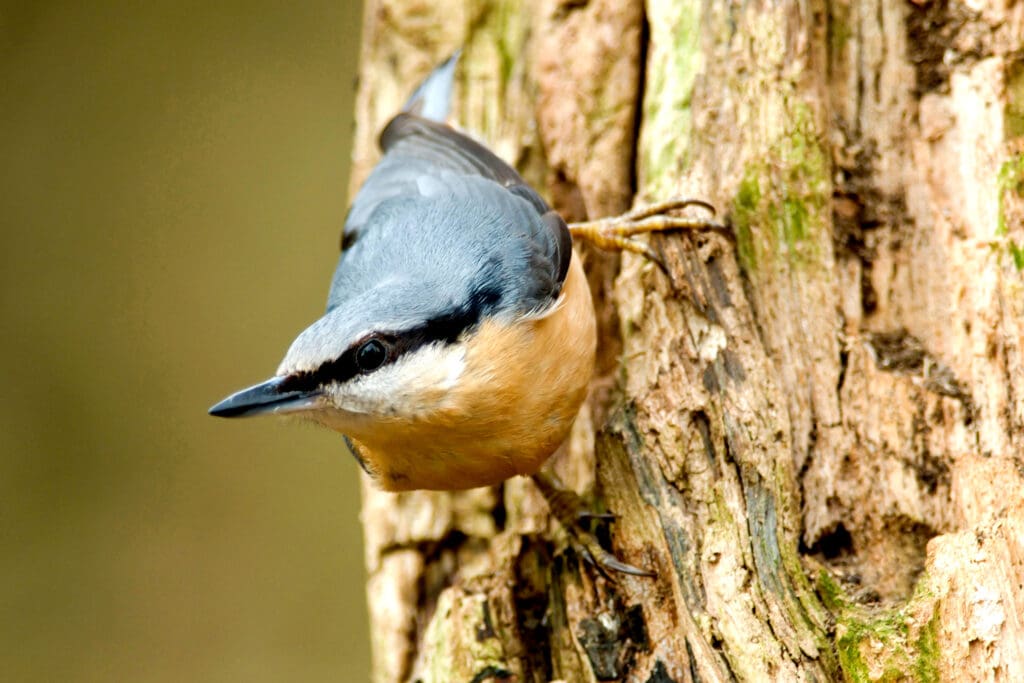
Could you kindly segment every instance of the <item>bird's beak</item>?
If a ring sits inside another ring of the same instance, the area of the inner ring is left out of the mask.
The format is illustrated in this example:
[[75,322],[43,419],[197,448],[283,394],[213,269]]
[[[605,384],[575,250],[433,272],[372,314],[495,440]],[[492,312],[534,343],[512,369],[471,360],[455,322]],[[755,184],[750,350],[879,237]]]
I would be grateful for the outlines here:
[[209,414],[220,417],[245,417],[268,414],[286,414],[314,408],[321,394],[318,390],[308,391],[297,391],[283,388],[286,377],[276,377],[235,393],[209,408]]

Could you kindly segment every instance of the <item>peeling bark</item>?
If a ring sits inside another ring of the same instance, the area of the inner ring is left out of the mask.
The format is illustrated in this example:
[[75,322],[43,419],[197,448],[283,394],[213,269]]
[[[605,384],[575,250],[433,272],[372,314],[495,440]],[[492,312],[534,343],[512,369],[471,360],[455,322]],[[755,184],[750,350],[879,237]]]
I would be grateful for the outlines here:
[[375,681],[464,681],[929,680],[1024,680],[1024,317],[1024,2],[937,0],[810,0],[788,3],[572,0],[367,0],[353,178],[359,183],[376,159],[376,135],[420,77],[457,47],[465,46],[454,111],[457,122],[509,160],[571,220],[618,213],[632,205],[679,195],[707,198],[722,210],[735,239],[709,233],[654,236],[671,276],[636,258],[586,254],[601,323],[603,353],[591,397],[555,465],[561,476],[617,514],[610,545],[623,560],[658,571],[657,578],[604,578],[574,555],[527,480],[465,493],[386,494],[363,487]]

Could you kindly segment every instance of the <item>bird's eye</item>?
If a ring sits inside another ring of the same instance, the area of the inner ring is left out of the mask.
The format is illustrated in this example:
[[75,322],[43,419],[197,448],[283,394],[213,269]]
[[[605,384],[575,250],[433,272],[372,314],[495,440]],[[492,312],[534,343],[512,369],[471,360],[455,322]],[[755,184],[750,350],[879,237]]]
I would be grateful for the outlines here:
[[370,372],[380,367],[387,360],[388,352],[383,342],[377,339],[370,339],[362,344],[357,350],[355,356],[355,361],[358,368],[361,372],[366,373]]

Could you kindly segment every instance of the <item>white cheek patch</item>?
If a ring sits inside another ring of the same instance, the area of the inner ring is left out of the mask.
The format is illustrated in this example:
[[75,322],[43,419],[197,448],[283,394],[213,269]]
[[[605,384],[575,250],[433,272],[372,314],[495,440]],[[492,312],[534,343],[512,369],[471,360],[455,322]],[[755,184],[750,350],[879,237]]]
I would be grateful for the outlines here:
[[358,376],[341,386],[333,386],[328,390],[338,407],[354,413],[411,417],[426,414],[443,407],[447,396],[458,383],[465,366],[465,353],[463,348],[455,345],[429,344],[403,356],[395,362],[364,376]]

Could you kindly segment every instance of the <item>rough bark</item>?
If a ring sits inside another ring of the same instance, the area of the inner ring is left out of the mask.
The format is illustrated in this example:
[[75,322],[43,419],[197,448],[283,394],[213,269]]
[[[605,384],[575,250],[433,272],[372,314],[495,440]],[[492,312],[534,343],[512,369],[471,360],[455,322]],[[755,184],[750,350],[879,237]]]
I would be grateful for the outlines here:
[[366,0],[354,181],[360,182],[376,158],[376,134],[419,78],[458,46],[465,46],[454,119],[520,169],[570,220],[617,213],[629,206],[681,194],[709,199],[722,210],[735,239],[709,234],[657,236],[671,277],[639,259],[586,253],[603,329],[601,371],[569,445],[556,457],[559,473],[617,514],[610,545],[623,560],[658,571],[657,578],[604,578],[573,554],[527,481],[464,493],[385,494],[363,487],[375,681],[593,680],[1024,680],[1024,329],[1024,3],[941,0],[811,0],[804,2],[558,0]]

